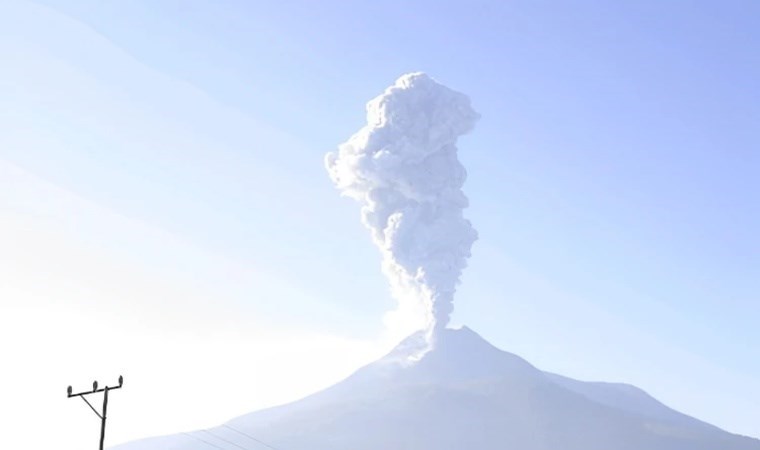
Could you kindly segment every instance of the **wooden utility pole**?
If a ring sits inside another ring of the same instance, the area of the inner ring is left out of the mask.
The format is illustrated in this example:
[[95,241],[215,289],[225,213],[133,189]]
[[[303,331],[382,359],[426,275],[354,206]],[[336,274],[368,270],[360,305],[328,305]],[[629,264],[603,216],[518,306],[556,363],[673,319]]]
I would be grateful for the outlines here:
[[[92,391],[81,392],[76,394],[72,394],[72,387],[68,386],[67,392],[68,398],[79,397],[84,401],[101,420],[101,428],[99,450],[104,450],[104,442],[106,421],[107,415],[108,395],[110,390],[120,389],[123,385],[123,376],[119,376],[118,382],[118,386],[108,386],[98,389],[98,381],[93,382],[93,387]],[[98,412],[85,397],[87,395],[93,394],[103,392],[103,401],[102,412]]]

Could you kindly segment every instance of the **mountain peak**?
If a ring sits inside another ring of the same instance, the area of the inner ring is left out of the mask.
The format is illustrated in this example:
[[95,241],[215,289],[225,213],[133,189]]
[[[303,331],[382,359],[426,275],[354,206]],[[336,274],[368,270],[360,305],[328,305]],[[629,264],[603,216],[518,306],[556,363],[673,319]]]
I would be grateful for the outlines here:
[[441,349],[449,351],[454,349],[465,350],[472,350],[485,351],[485,349],[494,350],[502,352],[495,347],[473,330],[466,326],[455,329],[449,328],[444,328],[434,331],[432,338],[432,350]]
[[384,376],[406,381],[423,380],[427,383],[432,382],[447,382],[520,375],[539,375],[539,371],[522,358],[499,349],[491,344],[470,328],[463,326],[457,329],[447,328],[436,329],[431,333],[419,331],[406,338],[384,357],[357,372],[358,377],[371,374],[374,376],[380,373]]
[[498,350],[470,328],[463,326],[459,328],[442,328],[429,331],[421,330],[412,334],[403,340],[381,360],[410,364],[426,357],[427,353],[447,353],[467,351],[477,351],[477,352]]

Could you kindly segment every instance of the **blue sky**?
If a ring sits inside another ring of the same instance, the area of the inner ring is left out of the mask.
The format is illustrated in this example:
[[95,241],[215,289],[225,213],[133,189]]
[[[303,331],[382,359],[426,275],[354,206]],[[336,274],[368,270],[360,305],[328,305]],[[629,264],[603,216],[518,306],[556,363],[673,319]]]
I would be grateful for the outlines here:
[[[22,318],[72,313],[74,321],[116,321],[126,349],[131,338],[160,342],[170,352],[183,340],[231,346],[320,336],[325,354],[349,347],[352,353],[309,383],[287,380],[305,393],[340,377],[381,350],[382,315],[395,306],[379,268],[380,258],[360,220],[356,203],[338,196],[323,167],[322,157],[364,124],[364,104],[405,72],[421,70],[469,96],[482,117],[473,133],[460,141],[460,156],[470,175],[464,188],[472,205],[466,212],[480,235],[455,302],[454,323],[468,325],[501,348],[518,353],[541,368],[580,378],[632,382],[675,408],[735,432],[760,436],[760,360],[758,356],[760,303],[760,134],[756,125],[760,114],[760,37],[755,27],[760,8],[758,2],[637,2],[625,5],[599,1],[525,2],[314,2],[178,1],[13,1],[2,6],[0,53],[5,61],[0,80],[2,204],[5,233],[3,307]],[[285,383],[270,398],[253,389],[237,404],[213,404],[219,413],[136,430],[116,429],[117,441],[199,425],[289,398]],[[132,373],[150,375],[136,351]],[[45,272],[51,274],[38,296],[31,293]],[[59,346],[79,342],[62,329]],[[211,344],[202,356],[223,359]],[[294,368],[302,356],[289,343]],[[249,367],[242,363],[234,369],[244,380]]]

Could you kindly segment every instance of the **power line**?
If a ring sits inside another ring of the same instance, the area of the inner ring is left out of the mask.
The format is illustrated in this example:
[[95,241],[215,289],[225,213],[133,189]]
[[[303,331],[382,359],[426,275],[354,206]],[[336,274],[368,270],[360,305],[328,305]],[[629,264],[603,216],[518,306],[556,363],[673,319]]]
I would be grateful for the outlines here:
[[214,433],[213,433],[207,429],[203,429],[205,430],[200,430],[202,431],[209,434],[222,441],[239,448],[242,450],[251,450],[249,449],[229,440],[222,437]]
[[223,424],[222,426],[238,433],[264,446],[272,450],[281,450],[264,442],[248,434],[234,428],[226,424]]
[[218,446],[203,439],[186,432],[182,432],[182,434],[197,440],[217,449],[222,450],[228,450],[219,446]]
[[[215,433],[208,429],[204,429],[199,431],[206,433],[215,438],[225,443],[236,447],[242,450],[252,450],[249,448],[241,445],[235,442],[221,436]],[[247,434],[233,428],[225,425],[229,429],[237,432],[253,440],[259,444],[263,445],[271,449],[278,450],[266,443]],[[228,450],[226,449],[206,440],[196,436],[189,433],[183,432],[183,434],[207,444],[208,445],[221,450]]]

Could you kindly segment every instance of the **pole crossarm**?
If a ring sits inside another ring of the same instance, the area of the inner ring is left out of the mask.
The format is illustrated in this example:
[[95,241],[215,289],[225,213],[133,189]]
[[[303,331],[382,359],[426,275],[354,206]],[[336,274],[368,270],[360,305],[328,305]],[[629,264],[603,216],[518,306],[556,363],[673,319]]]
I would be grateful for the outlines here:
[[77,393],[68,395],[69,398],[97,393],[103,392],[107,389],[110,391],[114,390],[119,389],[122,387],[120,386],[113,386],[115,387],[110,387],[100,388],[96,390]]
[[[107,389],[109,390],[113,390],[122,388],[123,384],[123,378],[121,375],[119,378],[119,384],[115,386],[108,386],[101,388],[96,387],[90,391],[84,391],[79,393],[73,394],[69,386],[68,396],[69,398],[74,397],[87,395],[95,393],[103,392]],[[97,386],[97,384],[94,385]]]

